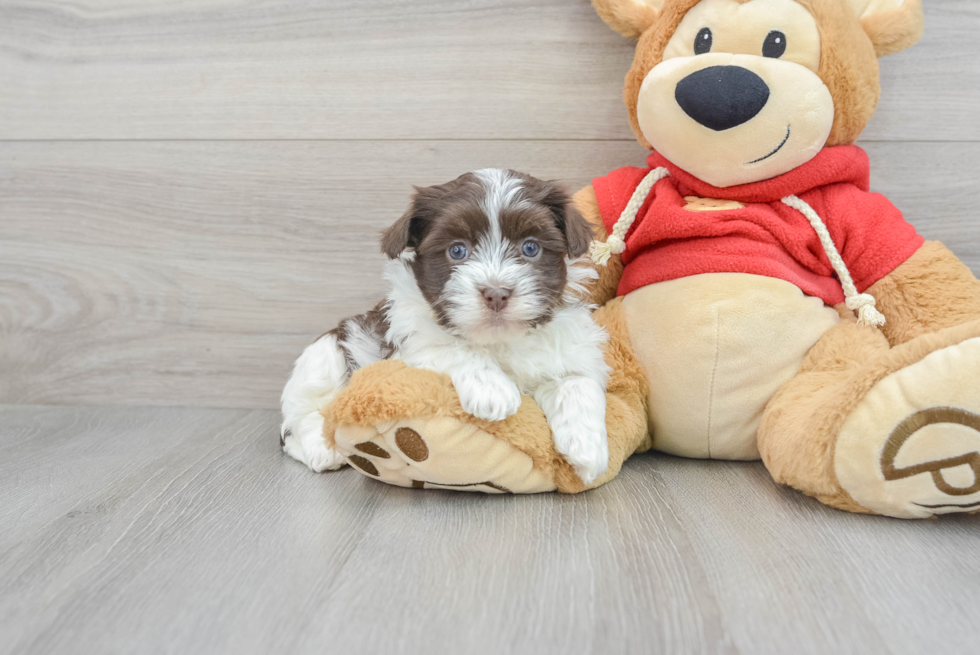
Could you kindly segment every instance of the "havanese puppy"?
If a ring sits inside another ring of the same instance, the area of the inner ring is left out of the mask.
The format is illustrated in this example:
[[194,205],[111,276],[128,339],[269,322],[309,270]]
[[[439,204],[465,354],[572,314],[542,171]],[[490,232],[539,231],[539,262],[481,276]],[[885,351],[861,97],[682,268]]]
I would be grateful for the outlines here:
[[381,249],[390,259],[384,274],[390,288],[386,300],[365,314],[346,319],[306,349],[299,358],[282,395],[283,423],[281,433],[284,452],[318,472],[341,467],[344,459],[326,445],[322,410],[344,387],[355,370],[383,359],[400,359],[413,366],[449,375],[465,411],[485,421],[501,421],[519,410],[522,393],[533,397],[546,415],[557,449],[587,485],[608,469],[605,390],[610,370],[604,360],[605,332],[593,322],[585,287],[597,274],[579,259],[586,253],[594,234],[563,188],[514,171],[490,169],[468,173],[445,185],[417,189],[410,210],[382,235]]

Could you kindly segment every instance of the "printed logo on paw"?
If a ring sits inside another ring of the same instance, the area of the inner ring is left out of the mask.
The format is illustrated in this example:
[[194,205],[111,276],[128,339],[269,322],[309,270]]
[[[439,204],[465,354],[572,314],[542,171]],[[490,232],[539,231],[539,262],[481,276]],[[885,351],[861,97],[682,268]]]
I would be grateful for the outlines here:
[[[974,450],[965,454],[922,462],[915,462],[915,437],[931,427],[941,425],[948,430],[950,426],[961,426],[955,439],[947,439],[950,446],[963,448],[966,442],[971,442],[976,446],[980,446],[980,415],[963,409],[951,407],[933,407],[913,414],[900,423],[891,434],[883,449],[881,457],[881,469],[886,481],[894,481],[929,474],[938,490],[949,496],[960,498],[980,493],[980,450]],[[913,503],[928,509],[959,508],[980,508],[980,502],[966,503],[929,504]]]

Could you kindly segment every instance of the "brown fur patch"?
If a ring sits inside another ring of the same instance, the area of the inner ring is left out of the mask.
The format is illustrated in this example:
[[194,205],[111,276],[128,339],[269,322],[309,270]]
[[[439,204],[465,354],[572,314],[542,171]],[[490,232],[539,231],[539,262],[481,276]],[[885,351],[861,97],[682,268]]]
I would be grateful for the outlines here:
[[[590,263],[600,276],[591,287],[590,301],[600,307],[617,296],[618,287],[623,271],[623,263],[620,255],[612,255],[606,266],[597,266]],[[574,197],[575,205],[583,217],[590,225],[596,240],[603,242],[609,237],[602,220],[596,195],[593,186],[588,186],[576,193]]]
[[[390,257],[396,257],[407,248],[415,249],[415,258],[411,265],[418,286],[442,326],[448,329],[455,327],[444,290],[456,267],[465,265],[469,257],[475,256],[493,226],[483,207],[487,196],[497,190],[487,188],[482,177],[473,173],[467,173],[451,182],[440,186],[417,189],[410,210],[382,237],[382,250]],[[519,181],[520,188],[509,205],[502,207],[498,218],[501,232],[507,243],[507,256],[533,267],[537,288],[543,299],[540,316],[529,322],[532,327],[551,319],[555,310],[560,307],[567,280],[566,257],[576,258],[585,253],[592,239],[591,226],[579,213],[567,192],[557,183],[543,181],[519,172],[506,171],[507,178]],[[540,246],[540,255],[531,258],[525,257],[521,249],[525,240],[532,240]],[[469,254],[466,260],[453,260],[448,253],[456,245],[464,247]]]
[[322,336],[332,335],[336,337],[338,346],[344,355],[347,366],[348,377],[357,369],[374,362],[358,362],[349,340],[354,333],[369,338],[378,347],[378,351],[383,359],[390,357],[394,352],[394,348],[387,340],[387,333],[389,326],[385,309],[385,303],[381,302],[374,308],[363,314],[342,320],[335,329]]

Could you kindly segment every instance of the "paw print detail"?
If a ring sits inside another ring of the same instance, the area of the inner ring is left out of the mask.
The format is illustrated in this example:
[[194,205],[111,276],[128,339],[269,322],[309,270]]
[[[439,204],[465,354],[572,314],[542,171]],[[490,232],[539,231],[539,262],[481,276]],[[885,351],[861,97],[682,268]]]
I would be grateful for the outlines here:
[[428,459],[429,453],[428,447],[418,432],[406,427],[401,427],[396,430],[396,435],[395,440],[401,452],[410,459],[416,462],[422,462]]
[[371,456],[384,459],[388,459],[392,456],[386,450],[374,443],[370,442],[365,442],[367,443],[357,444],[355,447],[357,450]]
[[424,420],[414,420],[371,427],[339,427],[335,433],[336,447],[354,469],[372,479],[407,488],[453,490],[494,494],[531,493],[554,491],[555,485],[548,474],[535,468],[531,457],[471,424],[447,416]]

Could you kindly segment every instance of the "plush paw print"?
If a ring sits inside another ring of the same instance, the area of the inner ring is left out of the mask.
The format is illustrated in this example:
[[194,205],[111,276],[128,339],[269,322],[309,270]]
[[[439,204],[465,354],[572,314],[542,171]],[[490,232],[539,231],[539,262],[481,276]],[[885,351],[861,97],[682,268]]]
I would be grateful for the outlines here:
[[548,492],[556,488],[547,471],[537,470],[529,456],[473,425],[453,418],[441,417],[431,419],[386,424],[373,427],[339,427],[335,434],[337,448],[351,466],[368,477],[393,485],[418,489],[445,489],[495,494]]

